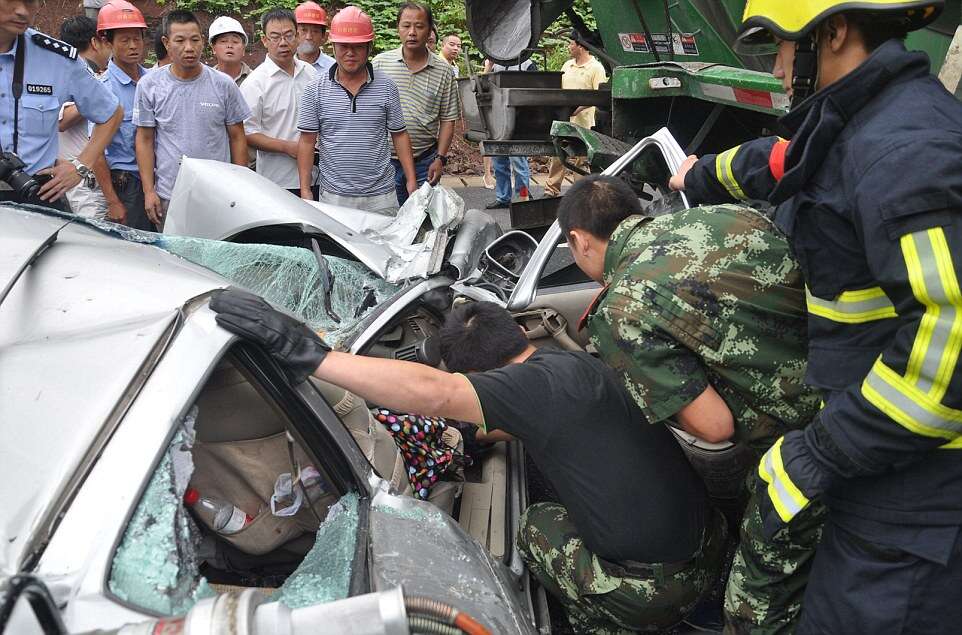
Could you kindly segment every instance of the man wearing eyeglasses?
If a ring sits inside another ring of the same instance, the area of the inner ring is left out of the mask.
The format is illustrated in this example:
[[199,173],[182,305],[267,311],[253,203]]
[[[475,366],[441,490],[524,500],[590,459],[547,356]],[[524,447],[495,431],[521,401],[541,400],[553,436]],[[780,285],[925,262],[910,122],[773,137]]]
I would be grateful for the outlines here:
[[[253,114],[244,124],[249,146],[257,150],[256,172],[299,197],[300,187],[296,158],[297,154],[299,133],[296,125],[301,96],[316,75],[315,67],[295,57],[297,42],[297,27],[294,13],[286,9],[273,9],[262,16],[263,44],[267,50],[267,59],[254,70],[241,87],[241,91]],[[313,174],[311,186],[316,189],[316,174]]]

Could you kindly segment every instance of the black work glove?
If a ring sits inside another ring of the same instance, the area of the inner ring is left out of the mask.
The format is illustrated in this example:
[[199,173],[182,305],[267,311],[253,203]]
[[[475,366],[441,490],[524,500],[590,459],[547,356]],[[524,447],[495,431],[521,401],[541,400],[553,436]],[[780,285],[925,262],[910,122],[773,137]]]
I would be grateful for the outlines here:
[[210,304],[211,309],[217,313],[216,320],[219,325],[231,332],[260,345],[282,364],[295,384],[305,381],[318,367],[331,348],[313,331],[303,323],[275,309],[260,297],[236,288],[214,290]]

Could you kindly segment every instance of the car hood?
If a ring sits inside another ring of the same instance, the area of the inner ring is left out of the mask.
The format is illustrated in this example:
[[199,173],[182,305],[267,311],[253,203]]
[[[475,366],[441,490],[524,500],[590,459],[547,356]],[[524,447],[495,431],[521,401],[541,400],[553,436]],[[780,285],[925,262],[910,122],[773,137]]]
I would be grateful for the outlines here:
[[0,468],[0,573],[15,573],[34,533],[56,509],[61,493],[75,480],[78,468],[92,458],[87,455],[110,422],[123,414],[124,397],[151,356],[169,338],[183,306],[195,297],[228,284],[223,278],[157,248],[112,238],[87,225],[70,222],[70,218],[23,207],[1,205],[0,210],[0,290],[10,284],[38,247],[61,226],[56,242],[45,251],[18,278],[0,308],[0,437],[5,452]]
[[[405,278],[426,277],[438,273],[445,265],[454,268],[457,280],[472,274],[485,247],[502,233],[495,220],[480,210],[463,211],[463,202],[451,190],[436,188],[441,193],[429,216],[435,225],[442,224],[457,231],[450,244],[446,230],[436,237],[428,235],[432,243],[423,250],[414,250],[398,240],[413,240],[424,217],[415,213],[410,215],[410,223],[401,222],[392,225],[393,217],[301,199],[245,167],[216,161],[184,158],[171,197],[163,234],[219,240],[230,240],[250,230],[267,227],[283,226],[294,228],[306,235],[319,234],[325,235],[380,277],[395,283]],[[414,196],[430,199],[431,186],[423,186]]]

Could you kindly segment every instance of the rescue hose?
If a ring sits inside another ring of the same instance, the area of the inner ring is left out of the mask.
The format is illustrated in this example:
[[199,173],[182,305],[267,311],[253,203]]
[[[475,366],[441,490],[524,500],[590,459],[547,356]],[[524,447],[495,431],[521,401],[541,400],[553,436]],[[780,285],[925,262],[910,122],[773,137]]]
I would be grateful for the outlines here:
[[408,617],[408,627],[411,633],[427,635],[462,635],[462,631],[458,628],[438,622],[428,617],[419,615],[412,615]]
[[417,596],[406,596],[404,600],[405,606],[410,615],[409,622],[419,616],[426,616],[438,621],[445,625],[451,626],[468,635],[491,635],[490,631],[467,614],[445,603],[429,598]]

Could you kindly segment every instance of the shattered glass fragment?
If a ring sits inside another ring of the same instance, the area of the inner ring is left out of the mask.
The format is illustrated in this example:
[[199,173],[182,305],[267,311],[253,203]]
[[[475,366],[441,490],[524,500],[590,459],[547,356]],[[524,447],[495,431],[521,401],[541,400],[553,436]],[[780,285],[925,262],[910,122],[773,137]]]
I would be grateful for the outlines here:
[[348,493],[329,509],[327,516],[319,528],[314,545],[294,573],[290,575],[278,591],[272,596],[272,600],[279,601],[293,609],[348,598],[352,563],[355,555],[358,525],[358,497],[356,493]]
[[426,527],[442,528],[446,528],[448,524],[445,514],[432,505],[419,506],[407,505],[403,507],[397,507],[379,503],[372,507],[376,511],[388,514],[397,518],[415,521]]
[[197,412],[196,406],[185,417],[169,446],[134,513],[114,557],[108,587],[117,597],[145,609],[166,615],[185,614],[198,600],[215,595],[200,574],[196,553],[200,538],[200,531],[181,503],[182,497],[193,468],[189,453],[192,444]]
[[[398,286],[386,282],[358,262],[330,256],[322,256],[333,279],[329,296],[325,294],[326,272],[322,271],[314,254],[306,249],[260,244],[240,244],[186,237],[159,235],[156,246],[213,271],[299,316],[311,327],[325,332],[325,337],[332,346],[369,310],[395,293]],[[357,310],[360,306],[368,306],[362,313]]]

